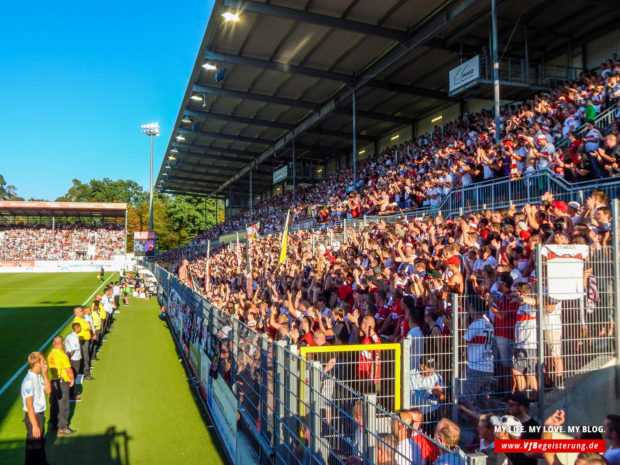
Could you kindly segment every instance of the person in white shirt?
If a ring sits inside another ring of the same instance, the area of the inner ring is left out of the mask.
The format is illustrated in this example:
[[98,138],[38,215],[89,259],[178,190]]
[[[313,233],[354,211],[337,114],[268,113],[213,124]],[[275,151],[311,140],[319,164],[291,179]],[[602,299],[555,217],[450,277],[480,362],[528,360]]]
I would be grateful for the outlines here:
[[422,455],[422,452],[418,445],[415,444],[411,436],[411,427],[413,420],[411,413],[404,411],[398,413],[398,419],[394,418],[391,425],[393,434],[397,440],[397,448],[395,456],[395,461],[397,465],[412,465],[412,463],[420,463],[420,461],[414,461],[414,456],[421,459]]
[[[548,302],[545,303],[545,311],[543,315],[543,332],[546,354],[551,357],[553,363],[553,367],[547,366],[545,371],[551,382],[554,386],[562,386],[563,367],[562,348],[562,303],[549,298]],[[585,326],[585,320],[581,323]]]
[[536,312],[537,300],[532,294],[532,289],[530,283],[520,283],[515,286],[517,299],[520,303],[516,316],[514,352],[513,361],[513,389],[520,391],[524,391],[529,388],[536,392],[538,388],[536,373],[537,359],[537,329]]
[[492,345],[493,345],[494,328],[488,317],[484,313],[484,302],[474,296],[469,302],[468,307],[473,320],[463,337],[467,343],[467,356],[466,379],[463,386],[464,395],[463,402],[470,404],[478,405],[482,410],[488,409],[488,393],[493,392],[493,374],[494,370]]
[[101,304],[106,312],[106,316],[105,323],[106,327],[104,333],[108,332],[110,328],[112,322],[112,318],[114,313],[114,309],[112,297],[112,288],[107,288],[104,292],[104,294],[101,299]]
[[[72,331],[65,339],[64,343],[66,355],[69,357],[74,376],[76,380],[80,370],[81,360],[82,358],[79,338],[79,334],[81,331],[81,324],[76,322],[72,324]],[[81,401],[81,398],[75,394],[75,384],[70,390],[70,400],[76,402]]]
[[595,178],[599,178],[603,175],[602,168],[595,154],[599,149],[602,136],[599,130],[595,126],[593,121],[589,120],[587,123],[587,130],[584,141],[585,143],[584,148],[589,158],[592,165],[593,173]]
[[450,451],[450,452],[442,450],[444,453],[435,460],[434,465],[465,465],[467,458],[465,454],[458,446],[461,432],[459,426],[447,418],[443,418],[436,424],[434,436],[437,442]]
[[28,359],[29,369],[21,385],[21,394],[23,405],[23,411],[25,412],[24,421],[27,433],[25,459],[25,464],[47,464],[45,448],[45,412],[47,405],[45,394],[51,394],[51,384],[47,374],[48,368],[45,356],[39,352],[34,352],[29,355]]

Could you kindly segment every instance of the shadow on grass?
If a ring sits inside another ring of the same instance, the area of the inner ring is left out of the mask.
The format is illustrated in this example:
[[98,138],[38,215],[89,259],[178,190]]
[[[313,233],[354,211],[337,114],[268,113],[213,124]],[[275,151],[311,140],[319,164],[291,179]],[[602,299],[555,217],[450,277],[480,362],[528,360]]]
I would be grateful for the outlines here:
[[[48,432],[46,440],[46,451],[48,462],[67,465],[97,464],[102,465],[130,465],[129,456],[129,442],[131,438],[125,431],[117,432],[114,427],[109,427],[104,434],[87,436],[80,435],[65,437],[57,437],[55,431]],[[17,440],[0,441],[0,463],[4,465],[24,464],[24,457],[25,439]]]

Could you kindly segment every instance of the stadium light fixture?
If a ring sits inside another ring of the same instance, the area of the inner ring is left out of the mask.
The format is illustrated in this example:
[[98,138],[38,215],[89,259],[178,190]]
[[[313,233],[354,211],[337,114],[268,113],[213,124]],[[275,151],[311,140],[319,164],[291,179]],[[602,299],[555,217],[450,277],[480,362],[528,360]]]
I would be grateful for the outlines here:
[[159,136],[160,132],[158,122],[153,123],[145,124],[141,126],[142,133],[150,137],[150,175],[149,182],[150,186],[149,203],[149,231],[153,231],[153,136]]
[[440,115],[436,117],[432,119],[431,118],[431,123],[434,123],[441,120],[443,117],[444,116]]
[[179,141],[183,141],[186,139],[181,135],[177,135],[176,138]]
[[192,120],[187,116],[185,114],[182,120],[183,123],[188,123],[186,124],[192,123]]
[[400,138],[399,134],[395,134],[397,135],[392,136],[390,140],[393,141],[394,141]]
[[195,101],[202,101],[202,97],[198,95],[192,95],[190,98]]
[[358,152],[359,155],[363,155],[366,151],[367,150],[363,149]]
[[170,155],[168,159],[173,161],[177,159],[172,155]]
[[206,70],[211,71],[217,70],[217,67],[214,65],[210,63],[206,63],[201,66]]
[[172,153],[178,153],[178,150],[175,148],[173,148],[169,151]]
[[234,13],[229,11],[227,12],[226,12],[221,15],[225,20],[227,22],[238,22],[240,18],[238,13]]

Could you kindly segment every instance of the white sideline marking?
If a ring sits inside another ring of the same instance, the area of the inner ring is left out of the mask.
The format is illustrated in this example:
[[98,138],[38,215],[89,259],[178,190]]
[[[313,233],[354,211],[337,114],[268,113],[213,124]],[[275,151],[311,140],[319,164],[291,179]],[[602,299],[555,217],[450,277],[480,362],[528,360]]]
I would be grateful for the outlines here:
[[[4,385],[0,389],[0,396],[4,393],[20,374],[27,366],[29,364],[24,363]],[[74,316],[70,316],[43,344],[38,350],[41,353],[44,349],[52,340],[69,322]],[[99,286],[81,305],[84,306],[114,275],[114,272],[110,277]]]

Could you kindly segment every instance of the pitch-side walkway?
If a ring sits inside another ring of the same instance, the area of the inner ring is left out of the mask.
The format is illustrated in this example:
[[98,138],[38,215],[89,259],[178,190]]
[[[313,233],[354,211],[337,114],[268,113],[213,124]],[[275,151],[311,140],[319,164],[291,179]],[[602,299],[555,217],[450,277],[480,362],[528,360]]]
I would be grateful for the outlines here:
[[[82,396],[83,401],[76,404],[70,427],[79,432],[70,437],[57,437],[53,434],[48,435],[47,446],[48,459],[53,463],[69,465],[86,464],[110,465],[225,464],[215,444],[215,434],[210,431],[192,395],[183,366],[179,361],[172,338],[164,322],[157,318],[159,307],[154,298],[149,301],[132,298],[130,307],[121,306],[120,312],[99,356],[100,360],[93,363],[93,381],[84,381]],[[14,459],[23,464],[23,453]]]

